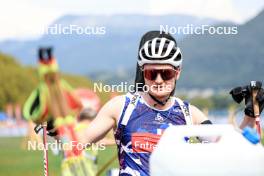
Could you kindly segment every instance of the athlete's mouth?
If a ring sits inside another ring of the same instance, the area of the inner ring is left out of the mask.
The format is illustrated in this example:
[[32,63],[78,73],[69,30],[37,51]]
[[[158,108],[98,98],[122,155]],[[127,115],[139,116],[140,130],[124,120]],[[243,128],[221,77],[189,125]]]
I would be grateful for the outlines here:
[[169,91],[170,90],[169,87],[168,87],[164,85],[154,85],[153,88],[153,90],[158,91]]

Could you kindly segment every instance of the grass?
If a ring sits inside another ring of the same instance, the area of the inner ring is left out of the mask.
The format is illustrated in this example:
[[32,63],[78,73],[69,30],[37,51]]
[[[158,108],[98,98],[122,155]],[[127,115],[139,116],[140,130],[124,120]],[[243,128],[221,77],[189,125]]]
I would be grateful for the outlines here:
[[[29,151],[25,149],[22,149],[22,144],[23,138],[0,138],[0,175],[9,176],[18,176],[25,175],[30,176],[43,175],[43,155],[42,151]],[[49,170],[51,176],[60,176],[60,167],[61,157],[55,156],[49,151]],[[117,153],[115,147],[109,147],[105,150],[99,152],[98,161],[98,168],[100,169],[111,157]],[[118,163],[116,159],[110,166],[107,170],[114,167],[118,168]],[[104,173],[101,175],[105,175],[105,171]]]

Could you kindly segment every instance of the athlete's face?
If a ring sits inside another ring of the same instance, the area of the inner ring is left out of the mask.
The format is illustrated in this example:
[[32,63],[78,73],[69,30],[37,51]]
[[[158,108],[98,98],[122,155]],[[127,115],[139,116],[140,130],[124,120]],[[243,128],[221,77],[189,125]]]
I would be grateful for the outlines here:
[[173,66],[165,64],[145,64],[143,68],[144,75],[145,85],[148,86],[150,93],[154,96],[158,98],[168,97],[173,90],[174,89],[176,80],[178,80],[180,76],[180,72],[181,72],[180,68],[176,69]]

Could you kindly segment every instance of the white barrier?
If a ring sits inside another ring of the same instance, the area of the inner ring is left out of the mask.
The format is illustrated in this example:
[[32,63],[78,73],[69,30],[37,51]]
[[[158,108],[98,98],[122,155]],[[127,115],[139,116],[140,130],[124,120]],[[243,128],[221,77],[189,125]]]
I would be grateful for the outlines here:
[[[224,176],[228,175],[237,176],[264,176],[264,148],[259,144],[255,145],[251,143],[238,132],[230,125],[200,125],[198,126],[171,126],[165,131],[156,149],[152,154],[150,160],[150,172],[151,176],[189,176],[193,175],[198,176]],[[202,144],[201,143],[195,144],[186,143],[184,139],[187,136],[221,136],[219,142]]]

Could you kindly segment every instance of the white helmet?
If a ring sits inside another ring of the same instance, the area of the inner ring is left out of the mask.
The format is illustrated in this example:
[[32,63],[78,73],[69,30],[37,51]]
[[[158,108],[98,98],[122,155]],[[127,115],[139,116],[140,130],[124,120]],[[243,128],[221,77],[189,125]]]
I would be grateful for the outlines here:
[[138,64],[141,68],[144,64],[169,64],[175,67],[181,67],[182,63],[182,55],[180,50],[181,49],[177,47],[176,41],[163,37],[157,37],[152,39],[145,42],[139,50],[139,53]]

